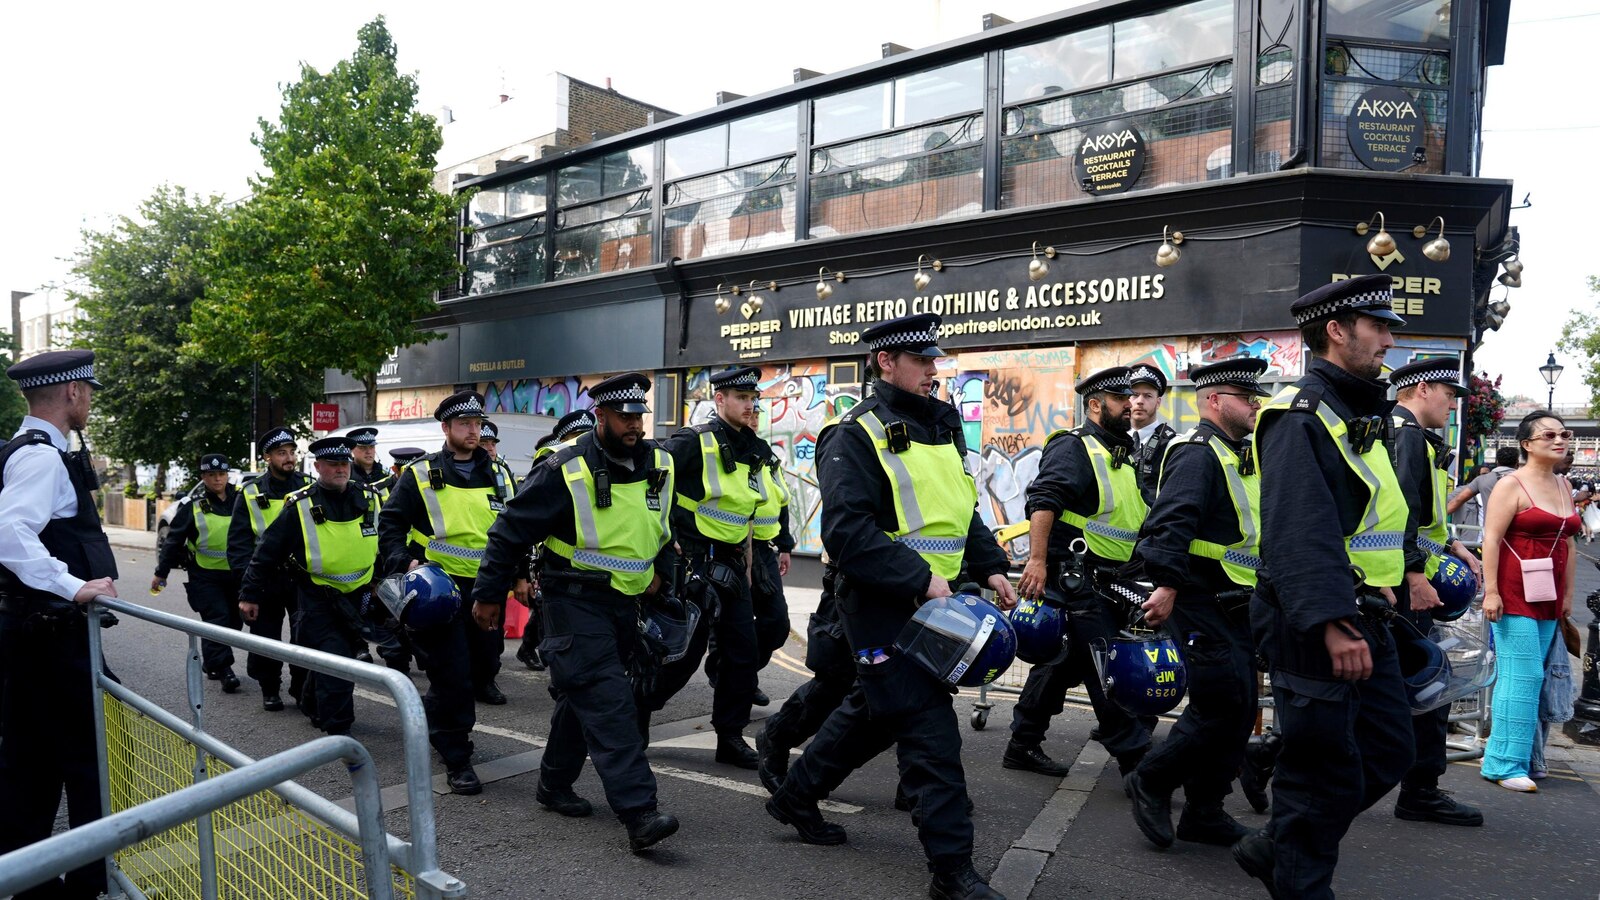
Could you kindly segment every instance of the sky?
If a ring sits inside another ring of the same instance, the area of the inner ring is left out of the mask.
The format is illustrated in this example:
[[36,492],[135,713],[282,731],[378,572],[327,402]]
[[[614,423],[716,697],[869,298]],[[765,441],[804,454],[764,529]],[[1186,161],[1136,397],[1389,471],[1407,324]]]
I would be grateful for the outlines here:
[[[261,162],[250,140],[260,117],[275,118],[283,84],[297,80],[302,61],[322,71],[351,54],[359,27],[382,13],[398,45],[400,69],[417,73],[424,112],[450,105],[461,120],[557,70],[681,113],[710,107],[718,90],[750,95],[790,84],[796,66],[831,73],[877,60],[884,41],[919,48],[979,31],[985,12],[1019,21],[1082,4],[1069,0],[817,0],[799,6],[708,0],[674,4],[621,0],[595,4],[534,2],[491,5],[288,0],[272,5],[209,2],[12,4],[0,8],[0,158],[7,216],[0,218],[0,290],[27,290],[68,281],[81,230],[110,228],[163,183],[240,199]],[[1514,0],[1506,64],[1490,71],[1481,175],[1513,180],[1516,199],[1531,194],[1532,206],[1511,214],[1522,232],[1525,287],[1510,292],[1511,313],[1476,356],[1476,369],[1504,376],[1504,393],[1544,397],[1546,387],[1538,372],[1570,309],[1600,307],[1585,281],[1600,268],[1587,243],[1597,230],[1589,215],[1600,198],[1591,169],[1600,152],[1600,108],[1567,101],[1590,94],[1593,47],[1600,46],[1600,0]],[[1567,369],[1556,388],[1557,405],[1586,402],[1578,360],[1557,352]],[[472,13],[482,13],[485,26],[475,35],[470,27]]]

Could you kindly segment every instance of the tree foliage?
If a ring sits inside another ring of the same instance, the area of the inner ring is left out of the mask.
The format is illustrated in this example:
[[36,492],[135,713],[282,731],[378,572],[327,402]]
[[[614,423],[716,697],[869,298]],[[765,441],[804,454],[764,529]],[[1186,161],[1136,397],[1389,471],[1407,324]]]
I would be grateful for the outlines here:
[[[1591,296],[1588,308],[1581,308],[1571,311],[1563,329],[1560,347],[1584,360],[1594,360],[1600,357],[1600,298],[1593,295],[1600,295],[1600,277],[1589,275],[1588,284]],[[1582,369],[1584,381],[1590,390],[1590,409],[1600,408],[1600,366],[1585,364]]]
[[[27,405],[14,381],[8,378],[0,378],[0,439],[9,439],[17,430],[20,425],[22,417],[27,414]],[[0,372],[15,362],[17,351],[17,338],[9,333],[0,333]]]
[[82,251],[75,270],[89,289],[71,293],[84,317],[75,325],[75,342],[96,352],[96,376],[106,387],[96,395],[91,429],[98,450],[119,461],[157,465],[162,470],[174,460],[190,468],[202,452],[222,452],[237,460],[244,458],[250,438],[250,372],[248,366],[226,365],[179,353],[179,331],[189,320],[192,307],[206,291],[204,261],[209,242],[227,216],[220,197],[193,198],[181,187],[162,186],[140,205],[137,219],[123,217],[106,232],[84,231]]
[[437,193],[431,185],[441,134],[435,118],[415,111],[417,86],[414,76],[396,71],[396,48],[381,16],[360,29],[355,54],[324,73],[302,63],[300,80],[285,87],[278,123],[260,119],[260,134],[253,137],[269,173],[252,181],[253,194],[228,221],[213,247],[214,281],[187,331],[187,353],[245,364],[257,362],[273,385],[292,384],[331,367],[366,383],[369,419],[374,410],[376,375],[391,349],[438,336],[418,333],[413,321],[435,310],[432,293],[458,273],[454,245],[460,200]]

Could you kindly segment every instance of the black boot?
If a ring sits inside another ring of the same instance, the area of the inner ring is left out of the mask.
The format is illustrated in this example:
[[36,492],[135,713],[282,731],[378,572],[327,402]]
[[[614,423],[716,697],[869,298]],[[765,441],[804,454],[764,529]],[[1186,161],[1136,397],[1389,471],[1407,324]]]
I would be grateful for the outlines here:
[[1176,830],[1176,835],[1179,840],[1222,846],[1231,846],[1249,835],[1250,830],[1226,813],[1220,803],[1210,804],[1189,803],[1185,806]]
[[374,659],[369,649],[364,648],[357,653],[355,657],[356,660],[365,663],[373,663]]
[[1411,821],[1425,821],[1443,824],[1474,827],[1483,825],[1484,820],[1481,811],[1474,807],[1456,801],[1446,792],[1434,787],[1430,788],[1409,790],[1402,788],[1394,810],[1396,818]]
[[224,693],[230,694],[238,692],[241,686],[240,680],[229,667],[222,670],[220,674],[221,688]]
[[571,817],[586,817],[592,814],[593,809],[591,803],[577,795],[570,787],[558,789],[548,787],[541,777],[536,790],[536,801],[541,805],[564,816]]
[[523,644],[516,652],[516,658],[524,664],[531,671],[545,671],[547,667],[542,661],[536,647],[531,647]]
[[679,822],[673,816],[650,809],[629,818],[625,823],[628,832],[630,849],[634,851],[641,851],[674,834],[679,828]]
[[1133,817],[1138,828],[1151,843],[1162,850],[1170,847],[1175,840],[1171,820],[1171,794],[1151,790],[1143,781],[1139,772],[1135,770],[1127,775],[1124,780],[1125,791],[1132,800]]
[[478,701],[491,705],[505,705],[509,700],[492,680],[475,691],[475,696]]
[[803,843],[825,846],[842,844],[847,841],[845,828],[824,820],[814,801],[801,801],[782,789],[766,802],[766,811],[780,823],[794,827]]
[[718,731],[715,761],[750,770],[759,770],[759,757],[744,739],[740,730]]
[[990,887],[971,865],[967,863],[964,867],[947,872],[936,872],[929,887],[929,896],[935,900],[1004,900],[1004,896]]
[[275,687],[271,688],[263,688],[262,703],[264,710],[272,712],[282,711],[284,708],[284,704],[278,692],[278,688]]
[[1273,841],[1265,827],[1246,836],[1233,846],[1231,852],[1236,862],[1246,874],[1261,881],[1266,887],[1270,896],[1276,899],[1278,895],[1274,886],[1274,861],[1275,857]]
[[1150,749],[1146,747],[1138,750],[1116,756],[1120,775],[1124,781],[1125,795],[1132,799],[1133,795],[1127,785],[1126,777],[1136,770],[1139,764]]
[[453,793],[461,795],[474,795],[481,794],[483,789],[482,784],[471,765],[467,765],[461,768],[449,770],[447,774],[447,782]]
[[1071,766],[1054,760],[1044,752],[1038,744],[1022,744],[1012,739],[1008,744],[1002,758],[1003,768],[1035,772],[1052,777],[1064,777],[1070,770]]
[[781,785],[788,771],[789,757],[789,748],[779,745],[771,739],[769,729],[764,728],[756,737],[756,750],[758,758],[758,775],[763,786],[771,793],[775,793]]
[[768,707],[771,701],[769,696],[761,690],[757,688],[752,697],[752,705],[758,707]]

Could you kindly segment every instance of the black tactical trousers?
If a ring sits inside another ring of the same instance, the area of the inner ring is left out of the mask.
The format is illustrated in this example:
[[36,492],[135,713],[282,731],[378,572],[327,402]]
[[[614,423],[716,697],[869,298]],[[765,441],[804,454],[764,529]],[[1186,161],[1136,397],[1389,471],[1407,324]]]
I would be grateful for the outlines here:
[[[75,827],[100,818],[100,802],[87,627],[82,616],[72,615],[59,624],[45,624],[35,617],[0,611],[0,855],[50,837],[64,789],[67,797],[69,826]],[[28,900],[57,897],[94,898],[107,887],[105,863],[97,861],[17,895]]]
[[639,731],[634,697],[626,666],[637,638],[637,613],[634,599],[605,588],[594,588],[577,597],[564,592],[546,592],[543,605],[544,637],[538,648],[550,671],[550,693],[556,701],[539,777],[548,788],[571,788],[580,774],[586,756],[592,760],[612,810],[625,821],[640,812],[656,809],[656,782],[645,756],[646,743]]
[[[790,627],[787,605],[779,572],[778,555],[769,545],[758,543],[754,547],[754,552],[750,584],[756,641],[756,668],[758,672],[766,667],[775,651],[783,647],[788,639]],[[713,631],[706,656],[705,668],[708,679],[715,683],[720,659],[716,637]]]
[[[1437,788],[1439,780],[1447,770],[1446,752],[1451,704],[1446,704],[1437,709],[1411,717],[1415,760],[1402,778],[1401,793]],[[1426,636],[1433,625],[1432,615],[1426,611],[1407,611],[1402,614]],[[1394,627],[1399,630],[1408,626],[1397,622]]]
[[769,741],[776,746],[787,748],[798,747],[817,733],[828,718],[852,690],[856,677],[853,660],[839,626],[812,614],[808,630],[806,665],[814,672],[813,677],[789,696],[777,712],[767,719],[764,727]]
[[[185,587],[188,605],[205,623],[238,631],[242,626],[242,618],[238,608],[240,580],[231,570],[209,570],[197,565],[187,571]],[[235,661],[232,647],[226,644],[204,640],[201,645],[203,669],[208,674],[220,672],[231,667]]]
[[[349,659],[355,658],[361,643],[358,607],[360,592],[344,595],[332,590],[309,587],[300,592],[296,614],[296,640],[301,646]],[[319,672],[308,672],[302,696],[301,710],[329,734],[347,734],[354,721],[353,682]]]
[[473,748],[471,733],[475,723],[475,700],[470,668],[473,633],[480,631],[470,612],[470,603],[465,602],[457,613],[448,623],[427,629],[410,629],[408,633],[418,661],[428,676],[429,686],[423,700],[428,722],[430,742],[450,771],[470,765]]
[[[501,657],[505,650],[504,621],[503,615],[496,627],[488,631],[475,627],[469,632],[469,675],[474,692],[489,685],[497,676],[501,667]],[[461,592],[466,607],[470,610],[472,591],[476,579],[452,576]]]
[[[295,643],[292,615],[297,607],[298,590],[287,576],[273,580],[259,602],[256,621],[247,624],[251,634],[271,640],[281,640],[286,618],[290,623],[290,642]],[[276,693],[280,692],[283,663],[271,657],[252,653],[247,658],[246,673],[261,685],[263,693]],[[299,666],[289,665],[290,680],[289,693],[298,699],[304,695],[303,687],[307,673]]]
[[702,615],[685,656],[676,662],[663,666],[647,705],[651,712],[661,709],[693,676],[706,652],[708,642],[714,631],[718,650],[711,724],[718,731],[740,731],[749,724],[753,697],[757,684],[757,644],[750,586],[744,577],[742,560],[735,559],[707,565],[703,558],[694,562],[697,571],[702,573],[698,589],[688,598],[702,609]]
[[1255,720],[1256,690],[1252,661],[1253,647],[1247,623],[1232,621],[1211,596],[1202,594],[1180,594],[1173,608],[1168,629],[1182,648],[1188,684],[1188,705],[1163,742],[1142,760],[1137,771],[1152,792],[1167,794],[1183,786],[1190,806],[1220,804],[1229,792],[1242,762],[1246,742]]

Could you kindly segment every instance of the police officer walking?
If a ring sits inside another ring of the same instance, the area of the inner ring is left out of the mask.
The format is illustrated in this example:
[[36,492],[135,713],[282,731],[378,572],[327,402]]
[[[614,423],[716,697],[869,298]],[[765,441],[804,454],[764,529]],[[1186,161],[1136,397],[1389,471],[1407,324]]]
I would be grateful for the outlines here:
[[[1460,360],[1454,357],[1437,357],[1413,362],[1392,371],[1389,381],[1398,391],[1394,409],[1396,477],[1406,498],[1408,513],[1404,544],[1405,579],[1395,590],[1398,610],[1425,636],[1433,625],[1430,610],[1441,605],[1431,581],[1446,554],[1454,556],[1470,568],[1481,582],[1481,561],[1460,542],[1451,540],[1445,508],[1450,486],[1449,468],[1454,454],[1436,430],[1446,426],[1459,398],[1470,392],[1460,379]],[[1466,826],[1482,826],[1482,812],[1449,796],[1438,788],[1438,780],[1446,770],[1446,741],[1450,703],[1432,711],[1411,716],[1416,760],[1402,778],[1394,815],[1400,819]]]
[[[1068,610],[1069,648],[1056,662],[1032,667],[1013,714],[1012,735],[1003,758],[1003,766],[1062,778],[1071,766],[1054,760],[1041,749],[1051,718],[1063,710],[1066,690],[1079,683],[1086,685],[1099,726],[1091,733],[1117,761],[1125,777],[1149,749],[1155,719],[1137,719],[1107,697],[1093,664],[1090,646],[1111,640],[1127,622],[1129,615],[1088,587],[1087,579],[1128,562],[1147,512],[1132,459],[1133,446],[1129,434],[1130,390],[1127,367],[1117,366],[1093,373],[1074,385],[1085,403],[1085,422],[1079,427],[1049,435],[1041,456],[1038,475],[1027,489],[1026,509],[1030,523],[1030,555],[1017,589],[1023,597],[1038,598]],[[1063,586],[1063,572],[1079,584],[1074,590]],[[1080,554],[1072,549],[1079,538],[1088,547]]]
[[1144,758],[1126,780],[1137,825],[1150,841],[1163,849],[1174,842],[1169,800],[1178,786],[1185,787],[1186,801],[1176,838],[1228,847],[1249,833],[1221,806],[1241,763],[1255,715],[1255,678],[1248,608],[1260,564],[1258,483],[1250,439],[1261,397],[1270,396],[1257,381],[1268,363],[1242,356],[1191,369],[1201,422],[1195,429],[1171,441],[1158,468],[1159,490],[1134,551],[1155,589],[1143,606],[1145,622],[1156,628],[1170,621],[1169,632],[1180,637],[1188,681],[1188,705],[1164,742]]
[[1129,385],[1132,392],[1129,402],[1130,433],[1134,444],[1133,461],[1139,477],[1141,493],[1147,506],[1154,502],[1160,466],[1167,446],[1177,433],[1169,424],[1159,418],[1159,406],[1169,386],[1165,375],[1154,365],[1142,363],[1129,368]]
[[632,372],[602,381],[589,391],[596,405],[597,429],[545,456],[491,529],[485,559],[474,589],[472,613],[480,628],[490,627],[499,621],[507,591],[532,546],[544,544],[541,580],[545,637],[539,649],[551,673],[551,693],[556,700],[536,794],[538,803],[565,816],[589,816],[593,806],[572,790],[587,755],[592,759],[612,810],[627,828],[631,849],[642,850],[677,832],[678,821],[657,810],[656,782],[647,762],[628,670],[639,632],[639,604],[659,595],[672,566],[670,512],[674,488],[672,457],[642,436],[649,380]]
[[[238,631],[243,625],[238,604],[240,577],[228,566],[227,539],[238,491],[229,482],[230,465],[223,454],[205,454],[197,461],[201,484],[179,501],[149,587],[154,594],[165,587],[171,569],[181,566],[187,570],[186,590],[189,607],[209,624]],[[224,693],[238,692],[241,683],[233,671],[234,653],[229,645],[206,640],[201,642],[203,670],[211,680],[220,681]]]
[[[397,482],[379,518],[381,565],[386,572],[405,572],[425,562],[436,562],[456,583],[463,597],[471,596],[490,529],[510,498],[510,487],[479,442],[484,409],[481,394],[464,390],[444,399],[434,411],[445,438],[444,449],[411,462]],[[444,761],[454,793],[479,794],[483,787],[471,765],[473,747],[470,735],[475,722],[474,697],[495,705],[507,702],[493,682],[503,638],[499,629],[483,630],[464,614],[441,626],[408,633],[430,681],[425,699],[431,742]],[[421,535],[424,543],[412,543],[412,531]]]
[[[279,426],[268,430],[258,439],[258,450],[266,464],[265,472],[242,485],[229,525],[227,551],[229,567],[241,581],[253,555],[267,528],[282,511],[285,499],[289,494],[306,486],[310,481],[297,467],[295,438],[287,428]],[[292,615],[296,611],[297,589],[290,572],[286,569],[276,573],[263,572],[253,611],[239,607],[252,635],[280,641],[285,618],[290,617],[290,641],[294,641]],[[280,712],[284,707],[280,694],[283,663],[277,659],[253,653],[247,657],[246,673],[261,686],[263,709]],[[302,699],[306,670],[291,664],[289,693],[298,702]]]
[[[316,482],[287,496],[284,510],[268,528],[244,575],[240,605],[250,617],[265,591],[271,588],[276,573],[288,567],[297,581],[296,642],[305,647],[352,659],[362,645],[360,630],[361,607],[373,581],[378,550],[377,516],[379,501],[375,491],[351,479],[351,452],[356,443],[348,437],[327,437],[309,445],[318,475]],[[321,673],[309,673],[301,706],[314,725],[333,735],[348,734],[354,721],[353,686],[349,681]]]
[[376,445],[379,432],[377,428],[368,426],[352,430],[345,435],[353,442],[350,479],[355,484],[368,486],[381,494],[387,489],[391,474],[376,462]]
[[1233,856],[1247,873],[1264,881],[1277,898],[1328,898],[1340,841],[1354,818],[1397,784],[1414,759],[1410,710],[1387,621],[1404,574],[1403,540],[1408,510],[1384,438],[1391,425],[1386,384],[1379,379],[1385,352],[1394,345],[1389,328],[1404,321],[1391,310],[1392,279],[1375,275],[1326,284],[1297,300],[1291,308],[1312,357],[1302,378],[1279,393],[1259,414],[1256,436],[1260,474],[1263,568],[1251,609],[1254,634],[1269,662],[1281,748],[1273,784],[1274,798],[1269,826],[1234,845]]
[[677,472],[673,531],[702,594],[688,598],[704,610],[694,642],[684,658],[663,668],[642,716],[658,710],[687,683],[699,666],[713,631],[717,648],[712,723],[717,735],[715,761],[755,770],[758,757],[743,737],[756,690],[758,653],[751,589],[746,569],[745,545],[763,498],[765,466],[772,456],[769,445],[755,433],[759,370],[749,366],[710,375],[717,415],[709,422],[676,432],[663,446],[673,456]]
[[835,585],[846,637],[856,656],[857,681],[767,803],[768,812],[779,821],[794,826],[805,843],[836,844],[846,841],[844,829],[823,820],[816,803],[890,744],[897,745],[901,783],[916,806],[919,833],[933,876],[929,894],[936,898],[999,897],[972,867],[973,831],[960,755],[960,728],[947,687],[893,649],[896,638],[922,600],[949,596],[963,569],[997,592],[1000,608],[1014,607],[1016,598],[1006,578],[1007,559],[976,511],[976,490],[954,438],[963,428],[959,410],[930,396],[938,356],[936,315],[917,315],[889,321],[865,330],[873,395],[824,428],[819,438],[818,469],[822,495],[822,540],[836,570]]
[[[530,613],[515,657],[531,671],[545,671],[547,667],[538,654],[538,646],[542,639],[542,618],[539,604],[543,601],[537,582],[537,578],[541,548],[536,545],[530,553],[527,563],[528,571],[525,578],[519,577],[513,593],[527,597]],[[563,443],[575,442],[578,437],[593,430],[595,426],[595,414],[586,408],[568,413],[560,418],[551,433],[540,438],[535,447],[534,460],[528,479],[538,470],[540,460],[560,448]]]
[[[774,455],[763,469],[763,486],[764,496],[752,524],[752,555],[751,584],[757,646],[757,671],[764,670],[774,653],[787,642],[790,629],[789,613],[782,583],[791,566],[791,554],[796,542],[790,530],[790,498],[787,481],[779,460]],[[753,705],[764,707],[770,705],[770,699],[758,685],[753,697]]]
[[[90,659],[86,619],[77,606],[101,595],[116,596],[117,568],[91,492],[98,484],[84,448],[70,453],[66,432],[86,427],[93,392],[102,386],[94,379],[92,351],[45,351],[7,369],[30,407],[15,435],[0,450],[0,812],[0,855],[50,837],[64,789],[71,828],[99,819],[101,812],[90,667],[104,662]],[[106,866],[98,860],[21,894],[17,897],[94,897],[107,890]]]

